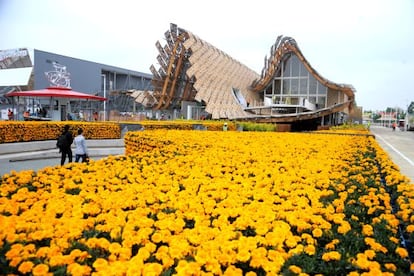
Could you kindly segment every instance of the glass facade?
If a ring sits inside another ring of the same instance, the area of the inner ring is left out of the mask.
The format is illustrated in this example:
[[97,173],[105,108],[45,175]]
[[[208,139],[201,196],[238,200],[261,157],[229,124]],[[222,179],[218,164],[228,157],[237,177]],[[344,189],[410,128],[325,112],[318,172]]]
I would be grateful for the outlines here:
[[290,54],[281,64],[280,73],[275,76],[273,81],[264,91],[264,96],[272,99],[272,104],[295,104],[304,105],[306,99],[318,109],[326,107],[327,93],[327,87],[315,79],[315,78],[305,67],[295,54]]

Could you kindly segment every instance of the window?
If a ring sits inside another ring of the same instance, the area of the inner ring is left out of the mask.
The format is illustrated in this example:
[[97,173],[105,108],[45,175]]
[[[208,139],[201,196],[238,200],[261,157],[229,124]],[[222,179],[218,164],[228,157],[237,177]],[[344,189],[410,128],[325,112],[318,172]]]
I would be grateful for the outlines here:
[[284,68],[283,73],[283,77],[290,77],[291,75],[290,71],[291,69],[291,65],[290,58],[287,58],[283,63]]
[[303,95],[307,95],[307,93],[308,79],[306,78],[302,78],[300,79],[299,94]]
[[280,95],[281,93],[281,81],[279,80],[274,80],[274,94]]
[[272,85],[269,85],[265,90],[265,95],[271,95],[272,93]]
[[314,76],[310,74],[309,77],[309,94],[311,94],[315,95],[317,92],[317,81],[314,77]]
[[284,95],[290,94],[290,82],[289,78],[288,80],[284,79],[286,80],[283,80],[283,90],[282,94],[286,94]]
[[318,97],[317,100],[318,108],[324,108],[325,106],[326,97]]
[[279,77],[280,79],[281,75],[281,71],[280,67],[279,67],[276,72],[275,75],[275,77]]
[[309,102],[314,103],[312,104],[316,104],[316,97],[309,97]]
[[326,87],[322,84],[319,82],[318,83],[318,95],[326,95],[327,93],[327,87]]
[[290,72],[292,73],[291,76],[294,77],[298,77],[299,75],[300,62],[296,55],[292,55],[292,56],[289,60],[289,61],[291,64],[292,71]]
[[302,77],[306,77],[308,76],[308,72],[304,65],[300,62],[300,76]]
[[291,79],[291,90],[290,88],[291,94],[293,94],[297,95],[299,92],[299,79]]

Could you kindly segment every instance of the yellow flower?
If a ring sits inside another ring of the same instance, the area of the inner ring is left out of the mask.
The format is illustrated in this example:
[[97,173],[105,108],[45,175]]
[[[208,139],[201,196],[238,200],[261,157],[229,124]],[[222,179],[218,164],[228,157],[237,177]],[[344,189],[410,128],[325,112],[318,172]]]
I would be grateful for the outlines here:
[[364,254],[366,255],[368,259],[372,259],[371,260],[375,258],[376,254],[374,250],[365,250]]
[[394,237],[389,237],[389,240],[396,244],[399,244],[400,240],[398,238]]
[[38,276],[42,276],[48,274],[49,268],[50,267],[45,264],[39,264],[35,266],[32,270],[32,274],[35,276],[40,275]]
[[115,242],[111,242],[113,243],[110,243],[109,248],[108,248],[110,253],[117,254],[119,253],[122,247],[119,243]]
[[162,236],[160,232],[156,232],[152,234],[151,239],[154,243],[159,243],[161,242],[163,237]]
[[18,257],[14,257],[9,263],[9,265],[13,267],[17,267],[23,259],[24,258]]
[[242,249],[244,248],[240,249],[240,247],[236,257],[238,261],[245,262],[247,262],[249,260],[251,256],[248,250],[246,249]]
[[321,237],[323,233],[321,229],[320,228],[316,228],[312,231],[312,235],[316,238],[317,238]]
[[69,256],[65,256],[61,254],[56,254],[58,255],[52,256],[50,258],[49,264],[52,266],[61,266],[67,264],[69,259]]
[[106,259],[101,258],[97,258],[93,264],[93,267],[98,271],[104,270],[108,265],[108,263]]
[[349,223],[345,221],[343,221],[338,228],[338,233],[342,234],[346,234],[347,232],[351,230],[351,227]]
[[100,248],[109,250],[109,247],[111,243],[105,238],[100,238],[97,240],[97,244]]
[[414,270],[414,263],[411,263],[410,266],[410,271],[413,272]]
[[308,245],[306,246],[305,247],[304,252],[307,254],[312,256],[313,255],[316,253],[316,249],[314,245]]
[[302,272],[302,269],[299,267],[295,265],[291,265],[290,264],[289,269],[292,273],[299,274]]
[[397,266],[396,268],[395,264],[391,263],[387,263],[384,265],[387,270],[390,270],[394,272],[397,271]]
[[366,236],[372,236],[374,233],[373,227],[371,225],[365,224],[362,229],[362,233]]
[[387,248],[383,246],[379,243],[376,242],[375,239],[367,237],[367,238],[364,239],[365,243],[370,246],[373,250],[378,252],[379,251],[383,253],[387,253],[388,252]]
[[297,241],[294,236],[292,236],[288,237],[285,241],[285,243],[289,248],[293,248],[297,245]]
[[402,258],[406,258],[408,257],[408,253],[406,249],[401,247],[396,247],[398,248],[394,251]]
[[407,226],[406,231],[409,233],[413,233],[414,231],[414,225],[412,224],[411,224]]
[[[261,267],[268,261],[266,257],[261,257],[263,258],[256,256],[252,256],[250,260],[249,265],[254,268],[258,268]],[[221,261],[224,259],[218,259],[219,262],[222,263]],[[226,259],[225,262],[225,263],[229,263]]]
[[38,258],[42,258],[46,257],[50,249],[49,247],[40,247],[37,251],[35,256]]
[[337,239],[332,240],[330,243],[329,243],[325,245],[325,249],[330,250],[334,250],[336,246],[336,243],[337,245],[340,241]]
[[322,260],[326,262],[332,261],[332,260],[336,261],[341,259],[341,254],[339,252],[335,251],[331,251],[331,252],[324,253],[322,256]]
[[145,247],[143,247],[139,249],[138,252],[137,256],[140,258],[144,261],[148,259],[149,258],[151,254],[149,250]]
[[178,275],[185,275],[190,274],[191,276],[192,271],[190,271],[189,263],[187,261],[183,260],[179,260],[177,265],[175,269]]
[[81,265],[77,263],[73,263],[68,265],[67,270],[71,275],[80,275],[78,276],[86,275],[90,275],[92,270],[89,266],[83,265]]
[[367,259],[367,256],[361,253],[358,253],[357,255],[357,259],[353,261],[353,264],[357,266],[362,269],[367,270],[369,267],[371,262]]
[[23,251],[23,245],[19,243],[17,243],[12,245],[10,250],[6,253],[6,258],[9,260],[14,259],[12,258],[19,257],[21,254],[22,249]]
[[160,275],[162,273],[163,269],[162,265],[158,263],[146,263],[145,265],[144,263],[143,275]]
[[33,267],[34,267],[34,264],[30,261],[25,261],[21,263],[18,268],[18,271],[24,274],[27,273],[31,272]]
[[222,275],[229,276],[242,276],[243,274],[243,273],[242,269],[236,267],[232,265],[229,265],[224,272],[224,274]]

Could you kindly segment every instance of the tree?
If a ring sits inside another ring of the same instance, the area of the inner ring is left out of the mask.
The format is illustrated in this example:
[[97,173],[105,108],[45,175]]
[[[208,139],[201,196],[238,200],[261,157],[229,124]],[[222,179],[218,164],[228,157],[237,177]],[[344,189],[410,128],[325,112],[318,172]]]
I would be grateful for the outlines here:
[[381,119],[381,115],[378,113],[373,113],[372,116],[373,121],[376,122],[380,117]]
[[407,109],[407,112],[410,114],[414,114],[414,102],[411,102]]

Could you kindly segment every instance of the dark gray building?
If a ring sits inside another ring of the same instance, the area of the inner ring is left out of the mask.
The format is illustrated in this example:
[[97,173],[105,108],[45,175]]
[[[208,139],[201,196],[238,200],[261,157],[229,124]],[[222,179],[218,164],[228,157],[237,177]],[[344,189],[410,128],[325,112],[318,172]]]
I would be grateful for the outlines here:
[[[85,115],[84,119],[90,120],[94,111],[98,112],[101,118],[108,119],[112,114],[127,113],[135,112],[141,108],[130,95],[134,91],[140,90],[151,91],[152,87],[151,80],[153,75],[145,73],[84,60],[29,48],[20,48],[8,50],[0,50],[0,101],[1,119],[7,119],[7,110],[12,107],[18,115],[15,119],[22,119],[23,112],[29,109],[32,115],[37,115],[38,108],[44,108],[51,112],[46,115],[53,120],[65,120],[67,112],[76,117],[80,111]],[[65,87],[83,93],[108,98],[105,102],[74,99],[50,99],[38,97],[19,99],[7,97],[6,94],[15,91],[41,90],[49,87]]]

